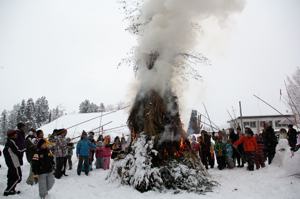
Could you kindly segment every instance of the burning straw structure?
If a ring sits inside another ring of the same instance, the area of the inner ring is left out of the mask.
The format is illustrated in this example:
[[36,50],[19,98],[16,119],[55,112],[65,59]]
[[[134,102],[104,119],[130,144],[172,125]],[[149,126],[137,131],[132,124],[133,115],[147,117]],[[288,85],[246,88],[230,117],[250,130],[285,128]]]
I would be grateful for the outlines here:
[[201,22],[209,18],[213,18],[219,22],[224,21],[231,13],[242,10],[244,4],[242,0],[150,0],[140,1],[136,0],[127,1],[123,0],[123,7],[131,24],[129,30],[138,35],[138,46],[136,47],[133,61],[137,79],[137,93],[128,120],[128,125],[131,132],[131,142],[126,155],[115,161],[108,177],[109,181],[118,181],[122,184],[132,186],[141,192],[152,190],[162,191],[168,189],[176,191],[185,190],[189,192],[203,193],[211,190],[216,183],[212,180],[197,156],[192,150],[189,142],[183,129],[179,111],[178,92],[182,81],[189,73],[194,78],[199,78],[198,72],[193,66],[208,60],[200,54],[190,53],[196,42],[196,34],[194,27],[201,28]]

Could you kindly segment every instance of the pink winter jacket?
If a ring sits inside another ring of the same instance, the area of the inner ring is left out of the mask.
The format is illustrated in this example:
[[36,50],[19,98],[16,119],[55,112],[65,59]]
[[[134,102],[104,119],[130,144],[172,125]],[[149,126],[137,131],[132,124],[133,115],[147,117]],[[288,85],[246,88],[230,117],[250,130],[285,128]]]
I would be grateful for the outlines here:
[[107,147],[103,146],[101,147],[97,147],[96,152],[96,158],[98,158],[111,157],[111,151],[110,147]]

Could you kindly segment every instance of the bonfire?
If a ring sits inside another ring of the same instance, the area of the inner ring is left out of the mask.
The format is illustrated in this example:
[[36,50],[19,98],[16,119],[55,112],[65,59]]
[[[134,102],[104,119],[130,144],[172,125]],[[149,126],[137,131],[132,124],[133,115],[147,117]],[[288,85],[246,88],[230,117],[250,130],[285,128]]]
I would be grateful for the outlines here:
[[243,10],[244,0],[211,0],[207,1],[191,0],[186,1],[180,0],[120,0],[123,9],[129,24],[128,30],[138,36],[138,44],[129,59],[124,59],[120,64],[132,65],[135,72],[137,81],[136,94],[128,119],[128,126],[131,132],[131,139],[127,154],[114,161],[108,177],[109,181],[117,181],[124,185],[132,186],[140,192],[155,190],[159,191],[172,190],[177,193],[183,190],[190,192],[203,193],[211,190],[216,184],[203,166],[198,156],[192,150],[181,121],[177,91],[182,89],[181,82],[191,77],[197,80],[202,79],[197,67],[202,63],[209,63],[208,58],[197,52],[193,52],[197,43],[197,35],[203,33],[208,20],[217,25],[222,24],[231,14]]
[[[126,185],[134,186],[138,191],[143,192],[151,190],[156,190],[161,191],[170,189],[176,192],[183,190],[201,193],[213,190],[211,189],[216,183],[212,181],[208,173],[202,164],[197,154],[192,149],[186,133],[184,129],[180,118],[178,102],[176,95],[171,91],[166,91],[162,97],[156,90],[151,90],[147,92],[140,91],[137,95],[128,119],[128,126],[131,132],[131,142],[129,146],[128,153],[125,157],[115,160],[108,178],[113,181],[117,180]],[[149,66],[149,71],[153,68]]]

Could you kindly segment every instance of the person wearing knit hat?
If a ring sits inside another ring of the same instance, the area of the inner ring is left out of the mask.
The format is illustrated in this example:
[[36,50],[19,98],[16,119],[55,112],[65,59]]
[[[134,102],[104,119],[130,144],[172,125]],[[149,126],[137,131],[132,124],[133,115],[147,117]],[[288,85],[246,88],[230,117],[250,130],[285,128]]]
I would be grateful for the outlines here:
[[7,141],[4,148],[3,153],[7,167],[8,167],[7,180],[7,187],[5,190],[3,195],[5,196],[18,194],[21,192],[15,190],[17,184],[21,182],[22,177],[21,172],[21,163],[19,157],[20,157],[22,153],[24,153],[25,149],[19,149],[17,145],[16,146],[17,132],[14,130],[8,130],[7,133]]
[[78,163],[77,170],[77,174],[80,175],[82,170],[82,165],[84,165],[84,170],[86,175],[88,175],[89,171],[89,155],[90,149],[95,149],[96,147],[96,145],[92,143],[91,142],[87,137],[87,133],[84,131],[83,131],[81,137],[81,139],[78,143],[76,147],[76,154],[79,160]]
[[39,187],[39,194],[41,198],[42,199],[46,197],[47,194],[48,196],[48,192],[53,186],[55,181],[53,173],[52,173],[54,165],[54,160],[53,155],[49,149],[48,147],[47,140],[43,139],[40,139],[37,144],[37,150],[33,157],[32,162],[32,170],[36,179],[38,179]]

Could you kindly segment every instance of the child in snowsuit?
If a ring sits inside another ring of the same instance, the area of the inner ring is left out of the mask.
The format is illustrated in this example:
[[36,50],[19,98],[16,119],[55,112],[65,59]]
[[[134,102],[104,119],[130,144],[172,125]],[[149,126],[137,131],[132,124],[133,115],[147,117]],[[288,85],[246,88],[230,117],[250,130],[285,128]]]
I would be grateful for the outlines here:
[[83,163],[84,165],[84,170],[86,175],[88,175],[89,171],[89,159],[90,149],[95,149],[96,147],[96,145],[90,142],[90,141],[87,137],[87,133],[84,131],[83,131],[81,136],[81,140],[78,143],[76,149],[76,154],[79,159],[77,170],[77,174],[80,175],[81,173]]
[[265,167],[265,163],[264,150],[264,146],[263,139],[261,134],[260,134],[256,136],[257,146],[256,152],[255,155],[255,159],[256,169],[259,169],[261,167]]
[[120,138],[117,136],[116,138],[115,136],[114,143],[112,146],[112,153],[111,158],[114,159],[118,158],[118,157],[122,152],[122,148]]
[[7,133],[7,141],[4,148],[3,153],[7,167],[8,167],[7,182],[7,187],[5,190],[3,195],[5,196],[18,194],[21,192],[15,190],[17,184],[21,182],[22,177],[21,172],[21,162],[19,158],[20,158],[22,153],[24,153],[25,149],[20,150],[16,144],[17,132],[14,130],[9,130]]
[[102,146],[103,158],[103,169],[105,170],[109,169],[111,156],[110,138],[108,135],[107,137],[105,137],[104,141],[104,145]]
[[255,137],[253,136],[254,134],[250,128],[246,127],[245,130],[245,132],[246,136],[239,137],[241,138],[233,144],[236,149],[239,146],[237,145],[243,144],[245,155],[248,165],[247,169],[251,171],[255,170],[254,169],[255,155],[255,153],[257,149],[257,143]]
[[222,139],[221,137],[217,137],[216,139],[215,148],[215,152],[218,165],[218,169],[221,170],[225,168],[226,166],[226,156],[225,152],[226,152],[225,148],[225,144],[223,142],[222,144]]
[[232,145],[230,140],[227,140],[227,142],[225,146],[226,154],[226,163],[228,168],[232,169],[234,167],[233,154],[233,150]]
[[49,149],[47,143],[45,139],[40,139],[37,145],[37,150],[33,157],[32,162],[32,169],[34,174],[39,176],[38,177],[39,189],[39,194],[41,198],[42,199],[44,199],[48,193],[48,192],[53,186],[55,181],[53,173],[54,162],[54,158],[53,155]]
[[70,170],[72,170],[72,162],[73,150],[75,147],[74,148],[74,143],[72,143],[70,138],[68,138],[66,139],[67,143],[67,156],[66,156],[69,169]]
[[103,143],[102,141],[98,141],[98,143],[96,145],[96,169],[103,168]]

